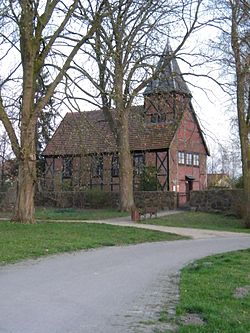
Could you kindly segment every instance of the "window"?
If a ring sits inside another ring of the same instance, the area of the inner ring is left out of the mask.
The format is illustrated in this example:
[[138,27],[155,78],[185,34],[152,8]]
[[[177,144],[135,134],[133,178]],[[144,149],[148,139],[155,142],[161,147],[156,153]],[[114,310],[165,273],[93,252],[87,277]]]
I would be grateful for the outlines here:
[[158,116],[158,122],[161,123],[166,122],[166,114],[164,113],[160,114]]
[[195,166],[199,166],[199,154],[193,154],[193,165]]
[[92,164],[91,169],[92,173],[92,177],[102,177],[103,173],[103,156],[92,156]]
[[161,123],[166,122],[166,114],[164,113],[153,113],[155,114],[151,114],[150,117],[150,122],[153,123]]
[[113,155],[112,158],[111,172],[111,176],[114,177],[118,177],[119,175],[119,159],[118,155]]
[[181,164],[185,164],[185,153],[183,152],[178,152],[178,163]]
[[183,165],[186,164],[188,166],[199,166],[199,154],[195,153],[192,153],[178,152],[178,163]]
[[142,174],[145,164],[144,154],[142,153],[135,153],[133,157],[134,167],[134,172],[137,176],[138,175]]
[[186,153],[186,165],[190,165],[191,167],[192,163],[192,156],[194,156],[190,153]]
[[152,114],[151,117],[151,123],[157,123],[157,114]]
[[73,171],[72,162],[72,158],[70,157],[64,157],[63,160],[63,170],[62,177],[65,178],[71,178],[72,176]]

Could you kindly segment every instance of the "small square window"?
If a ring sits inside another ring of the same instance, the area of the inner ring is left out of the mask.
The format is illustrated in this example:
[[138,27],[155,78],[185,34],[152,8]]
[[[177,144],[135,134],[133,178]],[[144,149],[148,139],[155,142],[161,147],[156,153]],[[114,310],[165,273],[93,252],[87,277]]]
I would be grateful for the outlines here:
[[158,121],[158,119],[157,114],[152,114],[151,117],[151,123],[157,123]]
[[195,166],[199,166],[199,154],[193,154],[193,165]]
[[178,152],[178,163],[181,164],[185,164],[185,153],[183,152]]
[[188,165],[192,165],[192,154],[191,153],[187,153],[186,156],[186,164]]

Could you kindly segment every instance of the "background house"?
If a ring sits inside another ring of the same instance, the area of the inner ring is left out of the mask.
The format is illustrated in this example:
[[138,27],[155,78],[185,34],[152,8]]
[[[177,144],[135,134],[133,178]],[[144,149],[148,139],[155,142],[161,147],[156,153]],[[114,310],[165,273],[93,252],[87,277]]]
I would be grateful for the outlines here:
[[229,175],[230,174],[224,173],[214,173],[212,174],[208,174],[207,177],[208,188],[210,189],[215,188],[232,188],[232,180]]
[[[165,59],[171,56],[170,52],[160,60],[158,65],[162,70],[160,76],[148,85],[144,93],[144,105],[131,107],[129,123],[129,139],[134,168],[134,190],[145,190],[176,191],[180,193],[180,203],[184,203],[188,198],[190,190],[204,190],[207,186],[207,179],[206,160],[209,153],[201,130],[191,102],[192,96],[182,76],[175,57],[170,62]],[[119,191],[119,158],[114,136],[102,111],[98,110],[89,112],[67,113],[43,153],[46,161],[45,180],[46,187],[51,190],[62,189],[80,189],[99,188],[105,191]],[[116,116],[115,108],[111,113]]]

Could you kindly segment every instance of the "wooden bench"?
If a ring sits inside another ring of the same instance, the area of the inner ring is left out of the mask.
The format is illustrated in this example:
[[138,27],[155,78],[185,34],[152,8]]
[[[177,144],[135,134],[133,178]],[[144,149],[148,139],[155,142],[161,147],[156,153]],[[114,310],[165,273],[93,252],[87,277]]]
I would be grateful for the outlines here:
[[158,217],[157,216],[157,208],[153,207],[146,207],[144,208],[140,208],[139,213],[140,211],[140,216],[144,218],[145,220],[147,216],[148,213],[151,220],[152,216]]

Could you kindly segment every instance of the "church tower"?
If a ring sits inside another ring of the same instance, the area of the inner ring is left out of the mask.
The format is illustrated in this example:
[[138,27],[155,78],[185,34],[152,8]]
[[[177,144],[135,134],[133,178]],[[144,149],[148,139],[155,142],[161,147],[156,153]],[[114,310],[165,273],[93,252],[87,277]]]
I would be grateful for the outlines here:
[[162,124],[171,122],[179,119],[185,109],[190,107],[190,103],[192,96],[190,91],[182,75],[175,56],[172,51],[168,43],[158,63],[156,71],[158,73],[157,77],[148,84],[144,92],[144,101],[146,122],[149,124]]

